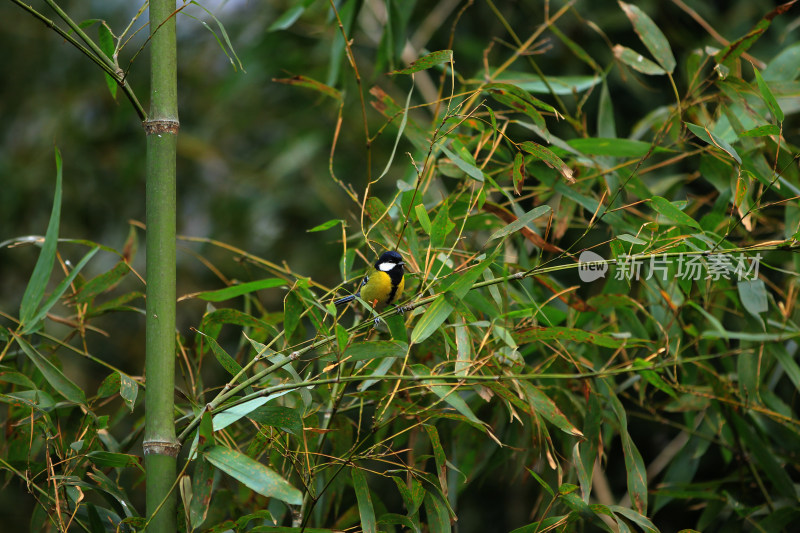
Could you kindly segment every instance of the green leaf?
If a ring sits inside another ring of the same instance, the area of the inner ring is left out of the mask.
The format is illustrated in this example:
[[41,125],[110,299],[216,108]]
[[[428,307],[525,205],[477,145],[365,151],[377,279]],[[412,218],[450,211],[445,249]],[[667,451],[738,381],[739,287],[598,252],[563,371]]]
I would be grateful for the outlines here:
[[787,11],[795,2],[791,1],[779,6],[771,11],[760,20],[753,28],[740,38],[732,42],[716,54],[714,58],[718,65],[718,72],[724,74],[732,69],[735,61],[745,52],[764,34],[771,24],[773,18]]
[[415,213],[420,224],[420,225],[427,235],[431,235],[432,228],[430,219],[426,210],[423,204],[419,204],[415,206]]
[[263,405],[248,413],[247,417],[261,424],[273,427],[284,429],[295,435],[301,436],[303,429],[303,422],[300,413],[297,409],[279,405]]
[[93,451],[87,454],[87,458],[94,464],[103,467],[121,468],[128,467],[135,467],[144,472],[144,469],[141,463],[142,459],[137,456],[119,453],[115,453],[106,451]]
[[397,486],[409,515],[414,515],[422,504],[425,496],[426,492],[422,484],[413,477],[410,478],[410,489],[404,480],[396,476],[391,476]]
[[737,283],[737,288],[743,307],[752,315],[756,317],[768,310],[768,297],[764,281],[759,278],[754,280],[742,280]]
[[668,72],[652,61],[648,59],[641,54],[627,47],[620,45],[615,45],[613,49],[614,56],[630,67],[637,71],[647,75],[663,75]]
[[340,102],[343,100],[341,92],[334,88],[308,77],[300,75],[297,75],[291,78],[272,78],[273,82],[305,88],[313,90],[328,96]]
[[138,383],[130,377],[120,372],[118,372],[120,380],[120,385],[119,389],[120,395],[131,412],[133,412],[138,393],[139,387]]
[[668,41],[662,32],[649,16],[636,6],[632,4],[628,4],[620,1],[619,4],[622,9],[631,22],[635,31],[645,46],[663,69],[668,72],[673,73],[676,63]]
[[430,533],[451,533],[451,527],[448,510],[444,502],[431,492],[427,492],[424,499],[425,509],[428,522],[428,526]]
[[757,333],[729,331],[707,330],[701,333],[701,338],[714,339],[721,339],[757,342],[776,342],[788,340],[800,337],[800,331],[786,331],[778,333]]
[[251,293],[260,290],[278,287],[287,285],[287,281],[279,278],[269,278],[261,280],[238,284],[218,290],[202,292],[195,295],[198,298],[206,301],[217,302],[228,300],[242,295]]
[[[443,400],[469,420],[480,427],[484,426],[483,422],[478,418],[459,394],[459,386],[444,385],[440,384],[434,379],[427,379],[422,382],[424,384],[442,400]],[[411,369],[415,376],[430,376],[431,374],[429,369],[423,365],[412,365]]]
[[535,74],[521,72],[505,71],[497,77],[497,80],[512,84],[528,92],[540,94],[550,94],[552,88],[552,92],[557,95],[571,95],[575,93],[579,93],[587,90],[602,82],[602,77],[598,75],[588,76],[546,76],[547,83],[544,82],[541,77]]
[[515,194],[521,195],[523,188],[526,175],[524,157],[521,152],[516,152],[512,166],[512,174]]
[[520,329],[514,332],[513,337],[514,341],[519,345],[527,343],[551,340],[559,340],[563,342],[588,343],[610,348],[618,348],[626,344],[630,345],[638,341],[627,338],[620,338],[610,334],[593,332],[582,329],[559,326],[547,327],[536,326],[525,329]]
[[[114,57],[115,48],[113,35],[104,20],[102,21],[98,27],[98,43],[100,48],[107,57],[116,65],[116,61]],[[107,73],[105,73],[105,79],[109,90],[114,100],[116,96],[118,85],[114,77]]]
[[[242,369],[241,365],[232,358],[217,342],[213,337],[209,336],[202,332],[198,331],[199,334],[203,336],[210,346],[215,357],[222,367],[232,376],[237,375]],[[246,378],[246,376],[242,376],[242,380]]]
[[780,123],[784,121],[784,114],[768,85],[764,80],[761,74],[757,68],[753,67],[758,87],[762,97],[774,118]]
[[453,54],[453,50],[440,50],[428,54],[411,63],[407,68],[390,72],[391,75],[398,74],[412,74],[452,60]]
[[427,309],[415,326],[411,334],[410,344],[418,344],[426,339],[436,331],[447,319],[455,308],[448,300],[444,294],[440,294]]
[[358,505],[361,526],[363,533],[377,533],[376,521],[369,488],[365,475],[357,466],[351,469],[351,475]]
[[[206,12],[216,23],[222,36],[222,41],[206,22],[200,20],[200,22],[207,30],[211,32],[223,52],[228,58],[235,71],[237,65],[242,72],[246,72],[233,47],[224,25],[221,22],[210,10],[194,0],[189,3],[198,6]],[[230,50],[230,55],[228,54],[228,50]]]
[[276,392],[265,397],[258,397],[233,406],[215,414],[213,417],[213,430],[218,431],[224,428],[246,416],[250,416],[252,412],[264,405],[273,399],[284,395],[290,392],[288,388],[287,390]]
[[659,196],[653,196],[650,201],[651,207],[659,214],[674,222],[701,230],[701,227],[698,222],[682,211],[672,203],[664,198]]
[[478,264],[467,269],[460,271],[449,278],[449,283],[443,285],[443,291],[452,294],[456,300],[460,300],[464,298],[477,280],[496,259],[501,250],[499,247],[494,252],[484,259]]
[[423,427],[428,435],[433,450],[436,467],[436,471],[442,492],[446,495],[448,494],[447,471],[447,459],[437,430],[435,426],[426,423]]
[[75,301],[79,303],[86,303],[90,301],[98,295],[111,289],[130,272],[130,266],[123,261],[120,261],[110,270],[92,279],[82,286],[75,297]]
[[369,360],[390,357],[404,357],[408,350],[408,344],[395,341],[372,341],[368,342],[353,343],[344,353],[344,357],[351,361]]
[[780,135],[780,127],[773,124],[769,124],[756,127],[745,131],[740,134],[740,136],[747,137],[756,137],[765,136]]
[[643,379],[655,387],[677,400],[678,396],[674,389],[665,381],[659,376],[657,372],[651,369],[652,364],[637,357],[633,362],[633,367],[638,375],[642,376]]
[[201,454],[195,461],[195,468],[192,478],[192,498],[189,507],[189,516],[190,522],[193,528],[198,528],[205,520],[209,511],[213,484],[214,468]]
[[284,326],[285,336],[287,340],[292,339],[295,332],[301,324],[301,316],[305,308],[304,303],[297,290],[291,290],[286,296],[284,302]]
[[344,225],[344,221],[340,219],[332,219],[311,229],[307,230],[307,232],[315,232],[324,231],[333,227],[339,224]]
[[205,458],[213,465],[258,493],[269,498],[275,498],[291,505],[302,505],[302,493],[278,474],[261,463],[235,450],[222,446],[213,446],[204,453]]
[[492,234],[487,241],[488,242],[500,238],[505,237],[525,227],[533,221],[547,214],[551,211],[551,207],[548,205],[541,205],[529,211],[513,222],[509,224]]
[[519,383],[523,390],[530,406],[534,413],[542,416],[567,434],[574,436],[582,437],[583,433],[574,426],[566,417],[554,402],[537,387],[528,381],[520,379]]
[[535,158],[544,162],[547,166],[556,170],[570,183],[574,183],[573,172],[562,160],[551,151],[545,147],[531,141],[526,141],[519,144],[518,147],[530,154]]
[[457,167],[469,176],[477,181],[482,182],[485,180],[482,170],[477,167],[472,163],[466,161],[444,146],[439,147]]
[[269,26],[267,30],[269,32],[283,30],[290,28],[300,17],[308,7],[312,4],[314,0],[304,0],[303,2],[293,6],[288,9]]
[[86,399],[83,390],[63,374],[55,365],[42,355],[22,337],[15,335],[15,339],[19,344],[23,351],[39,370],[50,385],[60,394],[69,401],[76,404],[86,404]]
[[63,294],[70,286],[80,272],[92,257],[99,251],[99,247],[93,247],[70,272],[56,287],[45,302],[41,306],[22,329],[23,334],[31,333],[38,325],[44,319],[51,308],[56,304]]
[[797,501],[797,494],[792,480],[785,469],[776,456],[774,448],[768,445],[756,431],[757,425],[747,421],[734,412],[729,415],[738,434],[741,438],[749,452],[748,457],[766,473],[767,477],[772,484],[775,492],[792,501]]
[[628,491],[635,509],[642,514],[646,514],[648,501],[646,469],[641,455],[628,433],[626,411],[606,380],[597,380],[598,391],[610,405],[619,423],[619,432],[621,439],[626,470]]
[[56,173],[56,184],[53,204],[45,239],[38,259],[28,284],[24,293],[20,307],[20,323],[28,324],[36,313],[37,308],[43,297],[55,262],[60,219],[62,192],[62,159],[59,150],[55,147]]
[[589,155],[636,158],[646,156],[651,149],[653,153],[668,152],[665,149],[657,146],[653,147],[651,143],[647,142],[628,139],[612,138],[577,138],[566,141],[568,144],[582,153]]
[[455,224],[449,215],[449,206],[446,200],[439,208],[431,224],[431,235],[430,244],[433,249],[437,250],[444,246],[447,235],[455,228]]

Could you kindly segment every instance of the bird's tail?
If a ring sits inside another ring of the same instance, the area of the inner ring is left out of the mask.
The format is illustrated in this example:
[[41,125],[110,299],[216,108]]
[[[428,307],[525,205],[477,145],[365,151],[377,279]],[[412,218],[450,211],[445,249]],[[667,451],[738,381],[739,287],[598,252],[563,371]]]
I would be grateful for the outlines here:
[[337,306],[338,306],[342,305],[354,300],[355,299],[355,295],[351,295],[339,299],[333,302]]

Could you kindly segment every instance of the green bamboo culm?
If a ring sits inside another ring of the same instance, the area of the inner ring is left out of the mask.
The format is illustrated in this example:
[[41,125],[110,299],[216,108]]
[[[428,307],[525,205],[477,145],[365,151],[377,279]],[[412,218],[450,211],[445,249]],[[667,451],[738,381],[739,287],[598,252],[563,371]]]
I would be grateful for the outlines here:
[[146,402],[144,447],[146,476],[146,507],[148,520],[147,533],[172,533],[176,532],[176,492],[174,486],[179,445],[176,438],[173,414],[174,399],[176,283],[176,155],[178,127],[175,1],[171,0],[151,0],[149,8],[151,39],[151,104],[149,118],[143,123],[147,135],[146,198],[146,276],[147,282],[146,315]]

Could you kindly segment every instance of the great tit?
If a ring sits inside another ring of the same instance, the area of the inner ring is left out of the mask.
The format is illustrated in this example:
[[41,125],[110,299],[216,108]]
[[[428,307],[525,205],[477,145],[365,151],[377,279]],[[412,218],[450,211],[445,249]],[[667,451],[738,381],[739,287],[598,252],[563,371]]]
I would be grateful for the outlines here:
[[369,269],[356,294],[344,297],[335,301],[334,304],[338,306],[350,302],[358,296],[372,306],[378,313],[388,305],[398,300],[404,288],[404,262],[401,255],[394,251],[387,251],[380,256],[373,268]]

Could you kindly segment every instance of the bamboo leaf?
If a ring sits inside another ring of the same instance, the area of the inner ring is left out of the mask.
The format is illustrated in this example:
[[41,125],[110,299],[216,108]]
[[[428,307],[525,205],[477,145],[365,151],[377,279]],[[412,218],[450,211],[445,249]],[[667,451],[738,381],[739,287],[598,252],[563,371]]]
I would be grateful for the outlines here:
[[55,147],[56,175],[55,192],[51,214],[43,245],[36,264],[23,296],[20,308],[20,322],[27,325],[36,313],[37,309],[43,297],[55,262],[60,219],[62,192],[62,158],[59,150]]
[[420,225],[427,235],[431,236],[432,227],[430,219],[428,213],[423,204],[419,204],[415,206],[415,213],[420,224]]
[[758,126],[745,131],[740,134],[740,136],[749,137],[771,136],[780,134],[780,127],[771,123],[766,125]]
[[[115,48],[113,36],[109,28],[103,20],[98,27],[98,44],[103,53],[116,64],[116,61],[114,57]],[[111,75],[106,72],[104,75],[107,86],[111,94],[113,99],[116,99],[118,85],[115,79]]]
[[435,426],[427,424],[425,424],[424,428],[429,438],[433,451],[437,474],[442,492],[446,495],[448,494],[447,471],[447,459],[437,430]]
[[663,75],[668,72],[652,61],[648,59],[641,54],[627,47],[620,45],[615,45],[612,51],[616,58],[635,70],[647,75]]
[[120,372],[118,372],[120,380],[119,392],[125,403],[132,413],[133,412],[138,393],[139,387],[138,383],[130,377]]
[[510,224],[492,234],[487,241],[488,242],[500,238],[505,237],[525,227],[533,221],[547,214],[551,211],[551,207],[548,205],[541,205],[529,211]]
[[78,404],[86,404],[86,399],[83,390],[68,378],[49,360],[43,356],[30,344],[23,338],[15,334],[15,338],[24,352],[39,370],[50,385],[60,394],[69,401]]
[[301,3],[299,3],[288,9],[269,26],[267,30],[269,32],[283,30],[290,28],[313,2],[315,0],[305,0]]
[[446,298],[444,294],[440,294],[426,310],[422,316],[417,322],[411,334],[410,344],[418,344],[426,339],[436,331],[448,318],[454,309],[454,307]]
[[408,344],[395,341],[373,341],[367,342],[354,343],[346,349],[344,357],[351,361],[367,360],[384,358],[389,357],[404,357],[408,350]]
[[82,286],[75,297],[75,301],[79,303],[87,303],[97,296],[111,289],[125,277],[130,271],[130,266],[123,261],[120,261],[110,270],[92,279]]
[[530,406],[534,413],[539,414],[569,435],[583,437],[582,432],[575,427],[566,417],[554,402],[537,387],[528,381],[520,379],[519,383],[523,390]]
[[588,343],[610,348],[617,348],[624,345],[640,342],[634,339],[617,337],[610,334],[593,332],[577,328],[571,328],[560,326],[553,326],[551,327],[533,327],[524,329],[520,329],[514,332],[513,337],[514,341],[518,344],[551,340],[560,340],[566,342]]
[[471,162],[466,161],[444,146],[439,147],[457,167],[469,176],[476,180],[476,181],[483,182],[485,178],[481,169],[480,169]]
[[781,5],[772,10],[755,25],[745,35],[734,41],[718,52],[714,58],[718,65],[718,71],[724,78],[733,66],[734,62],[756,42],[766,31],[775,17],[786,12],[798,0],[792,0]]
[[700,224],[691,217],[682,211],[672,203],[664,198],[659,196],[653,196],[650,201],[651,207],[659,214],[674,222],[701,230]]
[[774,118],[780,123],[784,121],[784,114],[768,85],[764,80],[761,74],[757,68],[753,67],[757,84],[762,97]]
[[672,73],[674,70],[676,63],[668,41],[662,32],[649,16],[639,8],[632,4],[628,4],[620,1],[619,4],[622,9],[631,22],[635,31],[645,46],[662,68],[666,71]]
[[759,278],[754,280],[742,280],[737,283],[737,290],[743,306],[753,316],[758,317],[762,313],[768,311],[768,297],[764,281]]
[[334,88],[308,77],[300,75],[296,75],[291,78],[273,78],[272,81],[278,83],[310,89],[316,91],[332,98],[340,102],[343,100],[341,92]]
[[398,74],[412,74],[452,60],[453,54],[453,50],[440,50],[428,54],[411,63],[407,68],[390,72],[391,75]]
[[521,152],[516,152],[512,166],[512,174],[515,194],[521,195],[526,175],[524,157]]
[[302,493],[274,471],[257,461],[235,450],[222,446],[213,446],[204,453],[204,457],[213,465],[258,493],[269,498],[275,498],[291,505],[300,505],[302,501]]
[[201,455],[195,460],[195,468],[192,478],[192,496],[189,508],[189,516],[190,522],[193,528],[198,528],[205,520],[209,511],[213,484],[214,472],[214,467]]
[[[469,420],[479,426],[484,426],[484,424],[474,413],[464,400],[459,394],[458,386],[443,385],[438,383],[435,379],[426,379],[422,382],[442,400],[443,400]],[[431,376],[429,369],[423,365],[411,365],[412,372],[417,376]]]
[[274,399],[284,395],[291,391],[287,389],[269,395],[265,397],[261,397],[250,400],[221,411],[213,416],[213,427],[214,431],[219,431],[242,418],[246,416],[250,416],[252,412]]
[[531,141],[526,141],[519,144],[519,148],[529,153],[537,159],[542,161],[548,166],[556,170],[570,183],[574,183],[573,172],[564,162],[551,151],[545,147]]
[[198,298],[206,301],[217,302],[228,300],[242,295],[251,293],[260,290],[278,287],[287,285],[287,281],[279,278],[269,278],[261,280],[238,284],[218,290],[202,292],[195,295]]
[[728,143],[719,137],[710,132],[707,128],[690,123],[687,122],[686,124],[690,131],[698,137],[709,144],[711,144],[727,153],[741,166],[742,161],[735,149]]
[[424,501],[428,524],[430,533],[451,533],[451,528],[450,519],[448,510],[445,504],[435,495],[428,491],[425,496]]
[[315,232],[324,231],[333,227],[339,224],[344,225],[344,221],[340,219],[332,219],[311,229],[307,230],[307,232]]
[[365,475],[359,468],[355,467],[351,469],[351,475],[356,495],[362,531],[365,533],[377,533],[376,521],[369,488]]
[[652,150],[653,153],[661,153],[668,151],[658,146],[653,147],[651,143],[647,142],[628,139],[612,138],[575,138],[567,141],[567,144],[584,154],[604,156],[636,158],[645,156]]
[[144,472],[144,469],[141,463],[142,459],[137,456],[126,454],[98,450],[87,453],[87,458],[94,464],[103,467],[119,468],[130,467],[135,467]]
[[273,427],[284,429],[295,435],[301,436],[303,429],[303,422],[299,410],[281,405],[263,405],[248,413],[247,417],[261,424]]
[[22,333],[27,334],[34,330],[50,310],[54,306],[69,287],[83,268],[94,255],[99,251],[99,247],[93,247],[82,259],[56,287],[47,299],[23,327]]
[[532,93],[541,94],[550,94],[552,88],[552,92],[557,95],[571,95],[575,93],[579,93],[587,90],[602,82],[602,77],[598,75],[590,76],[545,76],[546,83],[539,75],[523,72],[504,71],[497,79],[506,83],[513,84],[521,89]]

